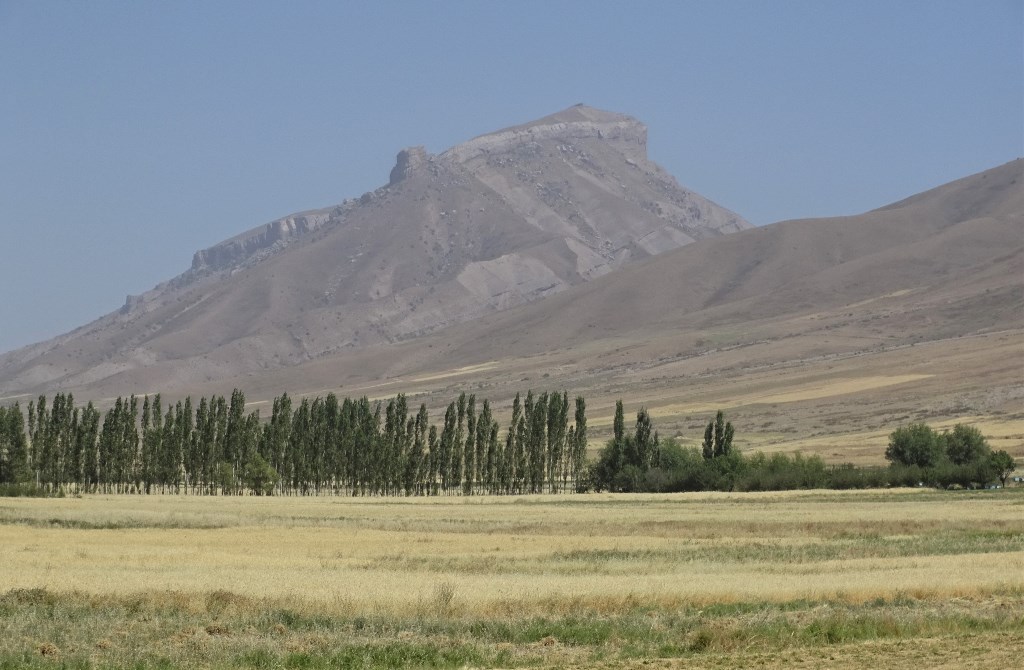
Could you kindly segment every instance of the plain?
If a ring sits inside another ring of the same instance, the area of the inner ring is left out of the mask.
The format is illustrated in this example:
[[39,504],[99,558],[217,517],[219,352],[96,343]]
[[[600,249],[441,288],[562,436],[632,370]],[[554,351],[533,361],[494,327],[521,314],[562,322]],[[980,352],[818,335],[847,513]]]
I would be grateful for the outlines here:
[[1009,661],[1024,639],[1024,489],[975,492],[915,490],[749,494],[609,495],[412,499],[397,498],[116,496],[4,500],[0,505],[0,667],[132,667],[625,666],[657,658],[663,665],[810,664],[826,660],[836,668],[884,658],[889,663],[934,652],[927,666],[958,660],[960,666]]

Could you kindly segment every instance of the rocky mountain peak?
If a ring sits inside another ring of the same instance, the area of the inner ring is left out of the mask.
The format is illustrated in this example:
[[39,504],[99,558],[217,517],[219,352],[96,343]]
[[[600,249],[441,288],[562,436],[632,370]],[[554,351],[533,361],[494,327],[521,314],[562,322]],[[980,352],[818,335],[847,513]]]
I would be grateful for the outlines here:
[[635,160],[647,160],[647,126],[631,116],[595,109],[581,104],[529,123],[508,128],[480,136],[445,151],[442,156],[464,164],[482,156],[506,153],[531,144],[547,141],[567,143],[596,139],[614,146],[628,158]]
[[[263,224],[196,253],[189,270],[126,302],[124,308],[30,352],[0,358],[0,391],[51,384],[80,385],[116,377],[152,380],[166,373],[183,384],[293,365],[354,348],[412,339],[444,328],[545,297],[618,270],[623,265],[705,239],[750,227],[741,217],[688,190],[646,156],[647,127],[632,117],[578,105],[540,119],[477,137],[434,156],[418,145],[398,151],[388,184],[330,207],[300,212]],[[61,357],[62,345],[77,347],[74,367]]]

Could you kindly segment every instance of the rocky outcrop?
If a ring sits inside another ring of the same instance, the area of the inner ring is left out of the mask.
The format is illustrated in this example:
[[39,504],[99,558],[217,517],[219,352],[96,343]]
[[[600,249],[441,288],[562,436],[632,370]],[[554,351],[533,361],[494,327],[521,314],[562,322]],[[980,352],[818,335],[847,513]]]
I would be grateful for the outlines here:
[[428,160],[428,155],[423,146],[417,146],[404,149],[398,153],[397,157],[396,164],[390,173],[389,186],[393,186],[407,178],[424,165]]
[[289,216],[272,222],[239,236],[194,253],[191,267],[193,271],[208,269],[219,270],[238,265],[254,255],[272,248],[276,245],[284,246],[293,239],[318,229],[328,221],[329,215],[326,211]]

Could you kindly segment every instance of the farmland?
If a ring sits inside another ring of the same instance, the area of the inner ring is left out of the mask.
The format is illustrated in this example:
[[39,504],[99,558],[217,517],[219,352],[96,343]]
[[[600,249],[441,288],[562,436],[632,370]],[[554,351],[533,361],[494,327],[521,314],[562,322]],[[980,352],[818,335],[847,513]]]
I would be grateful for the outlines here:
[[119,496],[1,500],[0,515],[0,667],[166,667],[589,666],[626,667],[653,660],[668,667],[819,664],[841,667],[902,659],[931,666],[1006,662],[1024,642],[1024,489],[989,492],[880,491],[743,494],[613,495],[411,499],[400,498]]

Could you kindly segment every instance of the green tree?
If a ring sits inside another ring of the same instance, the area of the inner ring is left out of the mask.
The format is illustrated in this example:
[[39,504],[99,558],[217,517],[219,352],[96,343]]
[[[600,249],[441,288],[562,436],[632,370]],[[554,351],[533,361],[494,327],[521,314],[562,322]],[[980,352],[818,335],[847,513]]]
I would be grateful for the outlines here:
[[939,438],[949,461],[956,465],[963,465],[980,461],[989,457],[991,450],[986,439],[978,428],[963,424],[956,424],[951,432],[944,432]]
[[456,434],[457,412],[455,402],[451,402],[446,409],[445,417],[439,440],[439,466],[442,490],[447,493],[455,486],[453,461],[455,461],[454,455]]
[[633,464],[645,472],[656,463],[657,445],[657,437],[652,434],[652,424],[650,416],[647,410],[641,406],[637,413],[633,446],[634,453]]
[[728,456],[731,452],[733,435],[734,431],[731,424],[724,421],[724,413],[719,410],[714,421],[713,437],[714,443],[714,457]]
[[990,460],[991,465],[1000,481],[1001,485],[1005,487],[1007,480],[1012,472],[1016,470],[1016,466],[1015,459],[1008,453],[1004,449],[991,453]]
[[547,441],[546,437],[548,393],[540,393],[529,412],[528,441],[526,450],[528,458],[528,490],[532,493],[538,493],[542,492],[545,476],[545,461]]
[[944,455],[943,450],[937,435],[930,427],[923,423],[918,423],[899,428],[890,434],[888,446],[885,453],[885,458],[893,464],[926,468],[933,467],[941,461]]
[[[144,399],[141,429],[139,461],[138,466],[139,478],[142,482],[143,491],[147,493],[151,492],[163,468],[161,461],[163,454],[164,413],[160,394],[155,394],[151,400],[148,396]],[[168,414],[173,409],[168,406]],[[149,417],[145,416],[148,408]]]
[[476,470],[478,466],[476,460],[477,420],[475,406],[475,394],[469,396],[467,407],[467,430],[464,448],[464,472],[463,491],[464,495],[472,495],[476,478]]
[[230,464],[236,474],[240,474],[246,459],[245,446],[245,397],[243,392],[237,388],[232,391],[226,422],[223,454],[225,461]]
[[32,476],[29,468],[28,457],[28,441],[25,432],[25,419],[17,403],[8,408],[0,407],[0,483],[21,483],[28,482]]
[[493,479],[493,451],[490,447],[490,433],[494,422],[488,399],[484,398],[480,415],[477,419],[477,426],[475,444],[476,448],[475,459],[475,468],[476,474],[475,479],[478,485],[485,486],[484,490],[488,491]]
[[586,408],[585,399],[581,396],[577,396],[574,420],[571,436],[571,452],[570,477],[574,482],[578,483],[584,471],[586,460],[587,442],[588,438],[587,431]]
[[623,404],[620,398],[616,403],[615,411],[613,421],[613,438],[615,442],[620,445],[623,443],[625,435],[624,412]]
[[412,447],[406,463],[403,486],[407,496],[416,493],[422,493],[425,475],[427,471],[426,462],[426,452],[429,427],[429,418],[427,409],[425,404],[421,404],[414,422]]
[[[268,496],[272,494],[278,482],[279,476],[272,466],[258,453],[251,451],[244,469],[243,478],[245,486],[258,496]],[[229,471],[225,468],[225,478]]]
[[715,419],[707,424],[705,429],[701,450],[704,460],[710,460],[731,454],[734,435],[734,429],[731,423],[725,421],[723,411],[719,410],[716,414]]
[[712,460],[714,457],[714,422],[709,422],[705,429],[702,445],[702,455],[705,460]]
[[440,459],[439,450],[439,439],[436,425],[430,425],[427,439],[428,459],[428,465],[427,480],[428,492],[434,495],[438,493],[438,485],[439,463]]

